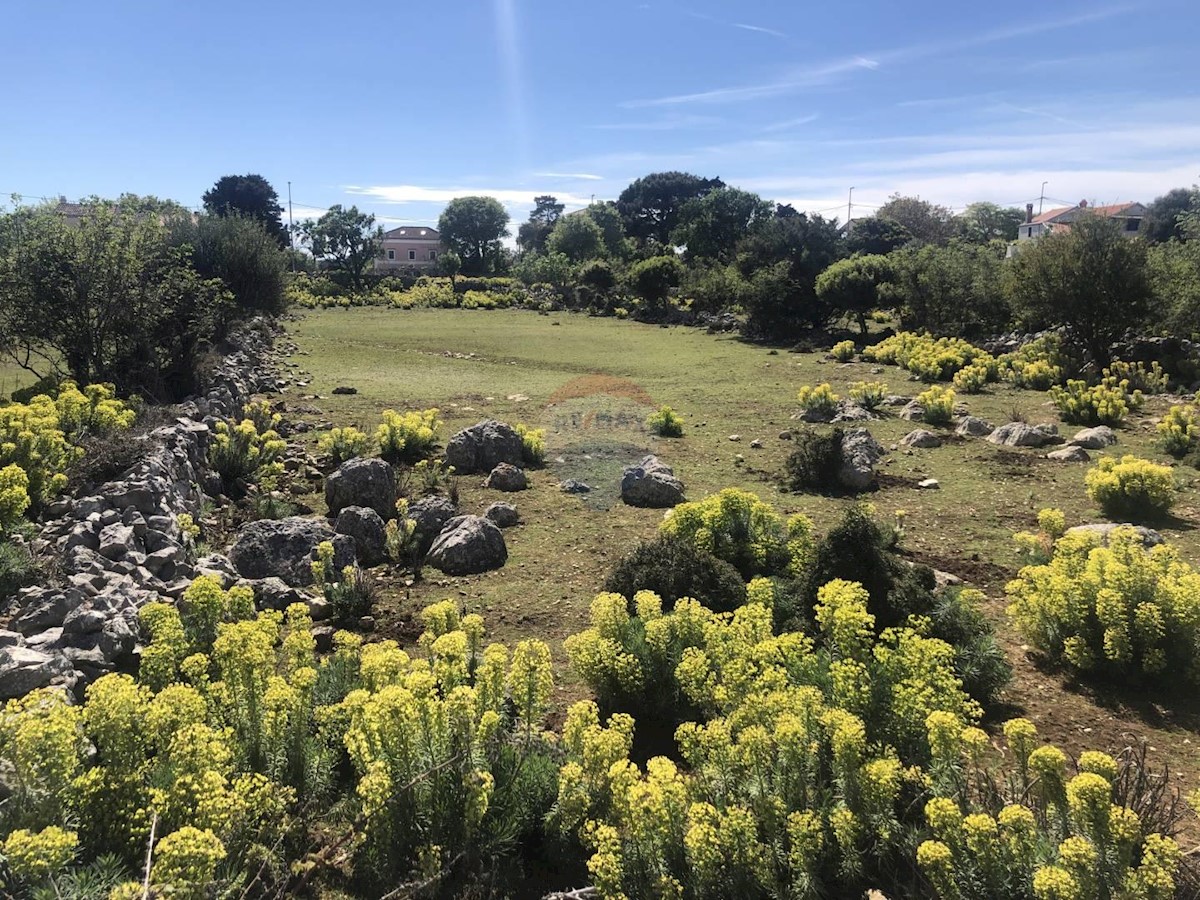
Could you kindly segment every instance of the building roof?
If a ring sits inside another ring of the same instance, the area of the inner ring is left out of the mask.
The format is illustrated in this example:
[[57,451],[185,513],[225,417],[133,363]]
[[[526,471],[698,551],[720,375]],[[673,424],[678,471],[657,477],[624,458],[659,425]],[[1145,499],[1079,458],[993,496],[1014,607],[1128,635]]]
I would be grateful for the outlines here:
[[1088,212],[1105,217],[1119,217],[1142,216],[1145,211],[1141,204],[1136,202],[1127,202],[1096,207],[1084,205],[1057,208],[1045,212],[1031,219],[1033,224],[1059,223],[1060,219],[1067,220],[1082,212]]
[[384,235],[384,240],[413,240],[440,241],[440,235],[438,231],[426,226],[400,226],[387,231]]

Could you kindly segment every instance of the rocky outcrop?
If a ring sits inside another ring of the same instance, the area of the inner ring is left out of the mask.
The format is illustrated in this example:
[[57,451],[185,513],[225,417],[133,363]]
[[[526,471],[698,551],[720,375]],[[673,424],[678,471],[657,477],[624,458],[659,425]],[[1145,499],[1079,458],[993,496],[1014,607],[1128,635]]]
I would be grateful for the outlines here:
[[519,467],[523,462],[523,446],[520,436],[509,425],[493,420],[484,420],[459,432],[448,441],[445,453],[445,462],[454,468],[457,475],[489,472],[502,462]]
[[500,502],[494,502],[485,511],[484,516],[498,526],[502,528],[511,527],[519,524],[520,519],[518,509],[511,504]]
[[367,507],[351,506],[342,509],[337,516],[334,529],[340,535],[346,535],[354,541],[358,561],[364,566],[369,567],[382,563],[386,556],[386,540],[385,523],[376,511]]
[[995,429],[986,439],[990,443],[1011,447],[1040,447],[1050,444],[1062,442],[1057,433],[1057,427],[1053,424],[1032,426],[1022,422],[1010,422]]
[[935,433],[924,429],[917,429],[903,436],[899,442],[900,446],[919,449],[930,449],[942,446],[942,438]]
[[505,492],[516,492],[524,490],[528,487],[528,480],[525,472],[517,466],[506,463],[500,463],[492,469],[485,483],[486,487]]
[[841,460],[837,475],[838,480],[841,486],[852,491],[863,491],[875,483],[875,467],[885,454],[884,449],[865,427],[845,430],[841,438]]
[[310,564],[316,559],[317,546],[324,541],[332,543],[335,551],[334,566],[339,570],[354,563],[356,555],[355,543],[350,537],[338,534],[324,521],[299,517],[289,517],[281,520],[261,520],[248,523],[240,532],[229,552],[229,558],[239,575],[249,579],[277,577],[290,586],[306,586],[314,583]]
[[995,429],[989,423],[982,419],[977,417],[968,415],[962,419],[956,429],[956,434],[960,436],[971,437],[986,437],[992,433]]
[[1117,443],[1117,436],[1110,427],[1102,425],[1080,430],[1068,441],[1069,445],[1087,450],[1100,450]]
[[624,470],[621,485],[621,499],[629,506],[655,508],[671,508],[685,501],[684,485],[673,473],[672,468],[663,463],[655,456],[649,455],[642,459],[639,463]]
[[447,522],[459,514],[457,507],[449,498],[441,495],[432,495],[411,502],[408,507],[407,517],[416,523],[414,534],[422,554],[426,553]]
[[455,575],[477,574],[502,567],[507,559],[507,551],[502,532],[498,526],[488,519],[480,516],[466,515],[450,519],[434,542],[426,558],[428,564],[448,574]]
[[354,458],[343,463],[325,479],[325,496],[330,517],[335,517],[346,507],[366,507],[372,509],[385,520],[395,517],[396,511],[397,489],[394,471],[389,463],[379,458]]

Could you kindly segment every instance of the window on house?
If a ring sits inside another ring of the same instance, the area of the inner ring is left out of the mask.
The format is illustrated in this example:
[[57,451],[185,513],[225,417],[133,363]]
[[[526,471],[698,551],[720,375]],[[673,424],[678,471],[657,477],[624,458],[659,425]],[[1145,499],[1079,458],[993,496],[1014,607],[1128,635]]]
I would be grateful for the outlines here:
[[395,260],[395,249],[387,249],[387,260]]
[[416,260],[416,250],[408,250],[408,256],[409,260]]
[[1138,231],[1140,226],[1140,219],[1131,218],[1126,220],[1125,231],[1135,232]]
[[436,261],[437,257],[437,250],[429,250],[429,261]]

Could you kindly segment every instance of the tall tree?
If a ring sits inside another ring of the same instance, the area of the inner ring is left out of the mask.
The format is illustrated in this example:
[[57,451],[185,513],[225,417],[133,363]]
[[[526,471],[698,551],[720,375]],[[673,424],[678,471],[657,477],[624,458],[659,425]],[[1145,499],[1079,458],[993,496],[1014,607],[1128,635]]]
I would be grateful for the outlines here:
[[946,207],[911,197],[905,197],[894,193],[885,204],[877,210],[876,217],[894,220],[906,228],[915,240],[922,243],[945,244],[956,234],[956,224],[951,211]]
[[907,228],[894,220],[878,216],[853,221],[847,239],[847,248],[851,253],[872,254],[887,254],[911,242],[913,237]]
[[993,243],[977,245],[955,240],[945,248],[930,244],[906,247],[889,255],[891,274],[879,293],[898,313],[902,325],[906,330],[927,329],[938,335],[973,337],[1006,329],[1011,326],[1011,312],[1001,286],[1006,245]]
[[463,273],[469,275],[485,275],[495,270],[502,258],[502,239],[508,235],[509,214],[497,199],[486,196],[468,196],[450,200],[440,217],[438,227],[443,243],[458,254],[462,261]]
[[969,205],[958,218],[962,238],[972,243],[983,244],[993,240],[1016,241],[1020,224],[1024,221],[1025,213],[1021,210],[1011,207],[1006,208],[990,202],[981,201]]
[[288,233],[281,220],[283,208],[280,204],[278,194],[266,179],[256,174],[222,176],[203,196],[203,202],[207,213],[220,216],[239,215],[259,221],[266,227],[270,235],[284,248],[289,244]]
[[671,242],[685,247],[688,260],[706,259],[726,262],[734,258],[737,243],[747,236],[756,225],[769,219],[773,212],[771,204],[755,194],[734,188],[722,187],[686,202],[679,211],[679,223],[671,233]]
[[867,316],[880,306],[879,288],[890,277],[890,265],[887,257],[880,255],[862,255],[838,261],[827,268],[816,278],[815,287],[817,297],[846,318],[856,320],[862,335],[868,334]]
[[535,205],[527,221],[519,226],[516,241],[518,246],[522,252],[545,252],[546,242],[552,229],[562,215],[565,208],[564,204],[557,201],[556,197],[549,195],[542,195],[534,198]]
[[1022,248],[1008,269],[1008,288],[1015,310],[1029,328],[1065,327],[1072,341],[1083,349],[1097,367],[1109,364],[1113,342],[1127,330],[1143,324],[1150,296],[1146,267],[1146,243],[1125,238],[1117,221],[1090,214],[1077,217],[1069,230],[1054,232]]
[[843,245],[835,222],[816,215],[799,215],[767,220],[738,246],[737,265],[750,284],[743,302],[748,314],[746,329],[752,334],[770,338],[792,337],[809,327],[822,327],[830,321],[835,311],[816,297],[815,282],[818,274],[840,257]]
[[377,226],[373,215],[360,212],[355,205],[346,210],[339,204],[332,207],[316,221],[308,220],[300,225],[300,230],[308,242],[315,258],[323,261],[327,268],[342,275],[351,289],[357,293],[365,287],[367,270],[381,251],[383,230]]
[[708,179],[687,173],[673,171],[651,174],[633,181],[618,197],[617,207],[623,219],[626,233],[640,244],[654,241],[664,246],[668,244],[671,233],[678,223],[679,212],[686,202],[725,186],[719,178]]
[[1172,239],[1181,240],[1188,239],[1184,226],[1187,215],[1192,210],[1195,197],[1194,189],[1178,188],[1169,191],[1165,194],[1154,199],[1149,205],[1140,230],[1141,236],[1154,243],[1161,243]]
[[562,254],[575,263],[581,262],[599,257],[605,252],[603,232],[585,210],[560,218],[552,230],[546,242],[546,246],[549,252]]
[[630,243],[626,237],[621,216],[614,203],[610,202],[597,202],[589,205],[583,212],[600,228],[607,255],[615,259],[624,259],[630,254]]

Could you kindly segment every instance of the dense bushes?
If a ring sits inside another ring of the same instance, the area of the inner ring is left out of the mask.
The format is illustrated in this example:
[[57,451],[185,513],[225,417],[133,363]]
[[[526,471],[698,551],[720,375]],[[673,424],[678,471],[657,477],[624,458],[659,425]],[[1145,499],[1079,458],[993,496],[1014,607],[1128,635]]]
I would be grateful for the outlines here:
[[217,422],[208,453],[209,466],[219,475],[226,490],[237,493],[241,492],[246,482],[254,482],[280,474],[282,470],[282,457],[287,445],[274,431],[259,432],[252,421],[245,419],[239,423]]
[[376,439],[382,457],[390,462],[404,462],[413,463],[429,457],[435,451],[442,423],[438,416],[440,411],[436,407],[422,411],[410,411],[402,414],[392,410],[385,410],[382,415],[382,421],[376,430]]
[[1086,473],[1085,482],[1089,497],[1098,504],[1108,518],[1127,518],[1135,521],[1162,515],[1173,505],[1175,489],[1173,474],[1170,467],[1156,464],[1127,454],[1119,460],[1113,457],[1103,457]]
[[694,599],[717,612],[733,610],[746,600],[746,586],[738,570],[729,563],[679,537],[668,535],[661,535],[651,540],[642,542],[618,561],[608,576],[605,585],[605,591],[620,594],[632,602],[638,591],[652,591],[670,606],[683,597]]
[[277,314],[285,309],[285,255],[276,236],[260,222],[254,219],[234,214],[224,215],[181,216],[171,221],[169,238],[172,244],[189,252],[192,265],[202,278],[220,280],[231,293],[238,308],[243,312]]
[[827,421],[835,415],[838,409],[839,397],[834,393],[828,383],[823,383],[815,386],[807,385],[802,386],[798,393],[797,398],[799,405],[804,412],[813,418]]
[[1069,379],[1064,387],[1052,386],[1050,390],[1051,397],[1065,422],[1074,424],[1097,425],[1119,425],[1131,409],[1136,409],[1142,405],[1143,397],[1140,390],[1131,390],[1128,380],[1117,381],[1114,376],[1105,376],[1099,384],[1089,386],[1085,381]]
[[671,407],[664,405],[647,419],[647,426],[652,433],[665,437],[681,437],[683,433],[683,421]]
[[1008,609],[1026,639],[1049,657],[1081,671],[1122,679],[1195,683],[1200,676],[1200,575],[1180,559],[1178,552],[1166,545],[1145,549],[1140,535],[1131,528],[1112,531],[1105,546],[1097,535],[1085,531],[1058,536],[1048,563],[1024,567],[1007,588],[1012,603]]
[[842,462],[842,430],[838,428],[825,432],[810,428],[798,432],[794,438],[795,446],[785,462],[785,485],[789,490],[834,493],[840,490],[838,475]]

